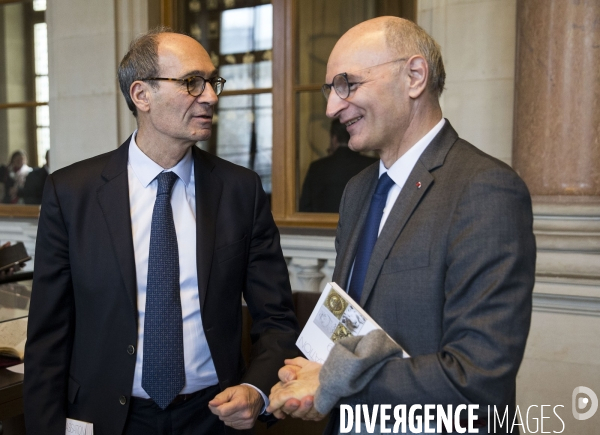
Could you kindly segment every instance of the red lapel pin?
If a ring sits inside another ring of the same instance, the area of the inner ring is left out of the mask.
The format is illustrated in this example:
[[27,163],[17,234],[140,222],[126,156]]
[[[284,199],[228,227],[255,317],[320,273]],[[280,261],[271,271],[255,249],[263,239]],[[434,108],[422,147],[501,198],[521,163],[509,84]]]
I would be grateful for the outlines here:
[[420,181],[416,183],[416,187],[419,188],[421,188],[422,185]]

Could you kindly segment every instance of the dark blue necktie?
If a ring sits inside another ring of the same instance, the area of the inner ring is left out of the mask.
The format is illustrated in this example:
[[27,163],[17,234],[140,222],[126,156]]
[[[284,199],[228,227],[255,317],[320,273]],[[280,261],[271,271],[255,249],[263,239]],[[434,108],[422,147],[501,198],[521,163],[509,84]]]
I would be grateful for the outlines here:
[[185,385],[182,314],[180,296],[180,275],[177,240],[170,199],[172,188],[178,177],[174,172],[164,172],[158,175],[158,189],[152,217],[148,266],[146,302],[144,326],[144,338],[142,380],[142,387],[161,409],[165,409],[179,393]]
[[367,217],[362,230],[359,241],[355,261],[348,293],[355,301],[360,302],[362,291],[372,252],[378,237],[379,228],[383,214],[389,190],[395,183],[386,172],[380,176],[375,192],[372,197]]

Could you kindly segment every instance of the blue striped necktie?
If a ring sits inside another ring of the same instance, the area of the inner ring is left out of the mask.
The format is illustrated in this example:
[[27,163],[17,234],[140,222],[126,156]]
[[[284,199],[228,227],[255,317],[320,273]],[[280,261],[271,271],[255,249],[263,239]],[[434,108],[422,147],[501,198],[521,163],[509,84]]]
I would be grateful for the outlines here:
[[180,292],[180,274],[177,239],[170,200],[172,189],[178,177],[174,172],[164,172],[158,175],[158,189],[152,216],[147,281],[146,304],[144,326],[144,339],[142,377],[142,387],[161,409],[165,409],[185,386],[185,372],[183,346],[183,331]]
[[386,172],[380,176],[375,192],[372,197],[367,217],[362,229],[358,245],[348,293],[355,301],[360,302],[360,300],[366,275],[372,252],[378,237],[379,229],[389,190],[395,183]]

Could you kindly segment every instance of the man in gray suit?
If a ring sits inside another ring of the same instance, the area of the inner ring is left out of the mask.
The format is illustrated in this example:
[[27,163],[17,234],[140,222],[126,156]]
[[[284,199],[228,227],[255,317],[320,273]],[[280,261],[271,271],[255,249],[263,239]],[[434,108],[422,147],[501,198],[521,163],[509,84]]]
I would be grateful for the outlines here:
[[[511,424],[515,402],[515,380],[523,355],[530,324],[536,250],[532,227],[531,198],[524,183],[511,168],[462,140],[442,114],[438,99],[444,87],[445,72],[438,44],[416,24],[396,17],[381,17],[358,24],[340,38],[329,57],[324,92],[327,99],[327,115],[345,124],[351,137],[349,147],[356,151],[379,151],[381,161],[360,173],[348,183],[342,199],[336,239],[337,260],[333,278],[355,298],[393,340],[412,356],[404,360],[398,348],[379,335],[346,339],[337,344],[323,366],[300,358],[288,360],[279,373],[281,382],[272,389],[269,411],[281,419],[287,415],[308,419],[321,419],[334,405],[347,404],[404,404],[479,405],[480,419],[474,425],[487,427],[487,406],[495,406],[503,412],[508,407]],[[334,409],[327,434],[339,431],[338,412]]]

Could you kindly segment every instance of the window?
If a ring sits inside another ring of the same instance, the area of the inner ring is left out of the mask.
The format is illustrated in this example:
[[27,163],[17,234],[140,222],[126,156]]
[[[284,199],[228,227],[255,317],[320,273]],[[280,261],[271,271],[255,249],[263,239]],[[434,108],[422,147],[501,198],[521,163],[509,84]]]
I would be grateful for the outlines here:
[[258,173],[267,194],[271,195],[271,186],[273,110],[272,85],[273,7],[268,0],[191,0],[177,4],[177,22],[173,27],[190,35],[199,41],[208,52],[220,75],[227,80],[213,119],[213,133],[209,141],[199,144],[202,148],[237,164],[250,168]]
[[331,121],[325,115],[325,103],[320,90],[324,81],[327,59],[337,39],[355,24],[376,16],[393,15],[415,19],[416,0],[162,0],[162,23],[192,35],[205,47],[227,83],[219,101],[212,137],[202,148],[258,172],[266,191],[272,195],[272,210],[278,226],[336,227],[338,213],[307,213],[298,211],[301,188],[311,162],[326,155],[330,144],[329,132]]
[[[50,146],[48,99],[49,95],[48,82],[48,63],[47,32],[45,20],[46,1],[42,0],[28,1],[13,1],[0,4],[0,203],[24,203],[22,192],[26,178],[33,168],[44,165],[46,153]],[[19,158],[19,151],[23,151],[26,157],[26,161]]]

